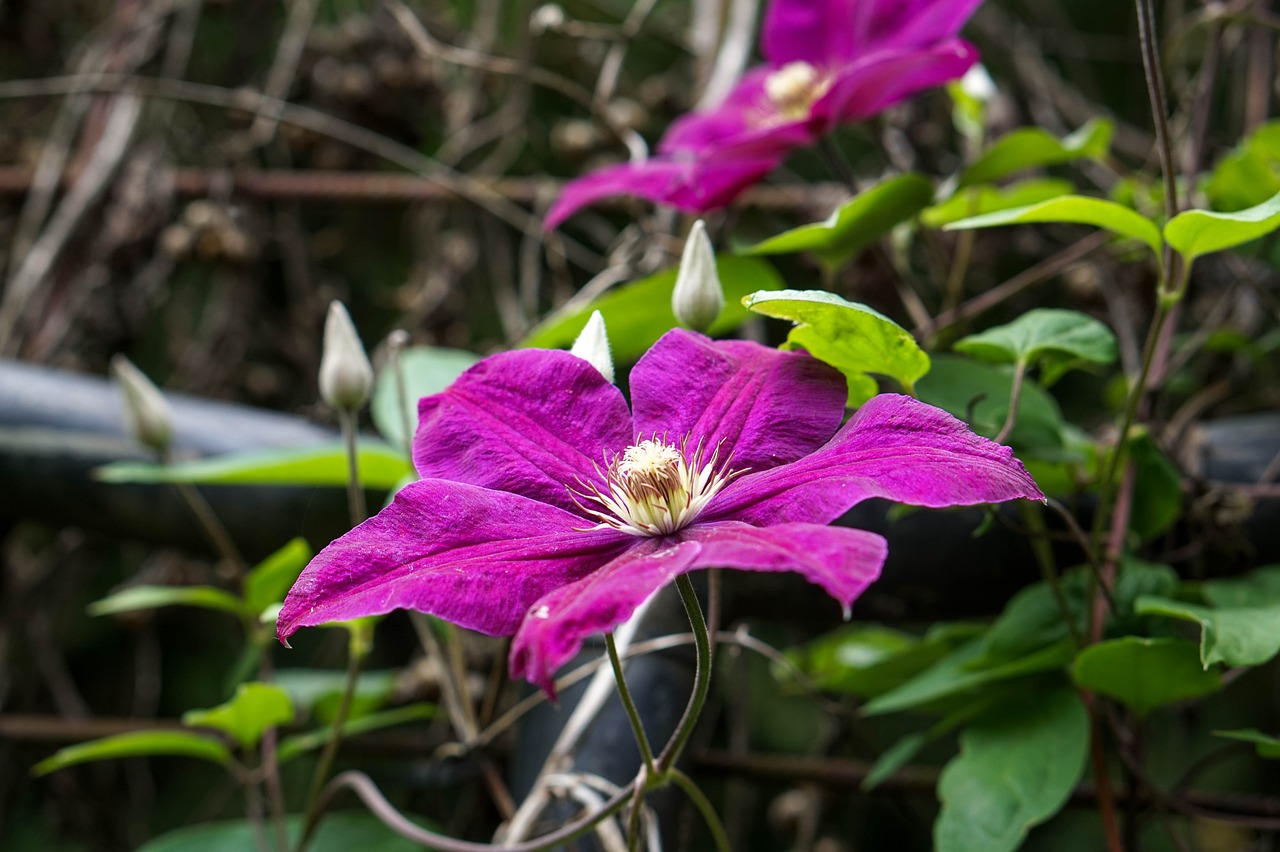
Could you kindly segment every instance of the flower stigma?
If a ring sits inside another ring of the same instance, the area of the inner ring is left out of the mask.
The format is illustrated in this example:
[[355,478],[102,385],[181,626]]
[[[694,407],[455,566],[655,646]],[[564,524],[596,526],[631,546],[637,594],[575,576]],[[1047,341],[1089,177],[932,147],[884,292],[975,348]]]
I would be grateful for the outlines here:
[[820,74],[817,68],[805,61],[795,61],[786,64],[766,77],[764,84],[765,94],[776,110],[779,117],[789,121],[797,121],[807,118],[813,106],[826,92],[830,85],[830,80]]
[[689,454],[687,437],[677,445],[655,435],[650,439],[641,440],[621,453],[606,459],[606,467],[596,472],[604,479],[604,486],[583,483],[583,491],[569,489],[580,508],[601,522],[593,529],[612,528],[639,537],[652,537],[668,535],[688,526],[729,481],[745,471],[729,471],[727,458],[721,463],[718,446],[707,459],[701,441]]

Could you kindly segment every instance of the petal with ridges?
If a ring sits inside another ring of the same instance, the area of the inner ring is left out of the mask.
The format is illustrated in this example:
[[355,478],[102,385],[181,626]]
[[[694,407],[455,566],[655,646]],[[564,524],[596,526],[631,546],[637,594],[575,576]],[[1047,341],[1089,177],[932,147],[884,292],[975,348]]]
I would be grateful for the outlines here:
[[965,424],[943,411],[900,394],[881,394],[864,405],[824,448],[786,467],[741,477],[730,484],[705,510],[703,519],[732,519],[760,525],[794,522],[829,523],[866,498],[879,497],[904,503],[935,508],[996,502],[1019,498],[1043,499],[1043,494],[1009,448],[972,433]]
[[513,641],[510,662],[512,677],[524,677],[554,696],[554,673],[580,650],[586,637],[606,632],[625,621],[649,596],[682,574],[698,568],[721,567],[758,571],[798,573],[826,590],[846,609],[878,575],[888,549],[883,537],[865,531],[808,524],[793,524],[761,529],[733,522],[694,526],[670,539],[645,539],[598,572],[537,600]]
[[310,562],[287,596],[276,625],[282,641],[300,627],[387,613],[396,609],[411,609],[439,616],[467,628],[493,635],[512,635],[531,604],[551,590],[582,578],[632,544],[635,539],[612,530],[581,531],[585,522],[576,515],[515,495],[442,480],[423,480],[403,487],[391,505],[328,546]]
[[701,441],[707,455],[718,446],[721,460],[732,454],[732,469],[763,470],[800,459],[824,444],[839,429],[847,396],[844,378],[834,369],[802,352],[784,352],[747,341],[716,341],[687,330],[673,330],[656,343],[632,370],[630,383],[637,433],[644,437],[666,433],[673,442],[688,436],[691,448]]
[[954,40],[923,50],[901,50],[877,52],[839,70],[828,92],[813,105],[812,120],[817,127],[833,128],[841,123],[866,119],[922,90],[940,85],[963,76],[978,59],[977,50],[964,41]]
[[591,365],[566,351],[525,350],[494,355],[467,371],[444,392],[419,401],[420,421],[412,449],[415,466],[424,479],[445,479],[514,493],[579,514],[568,488],[599,480],[595,468],[606,463],[606,453],[619,453],[629,444],[633,434],[631,417],[622,394]]

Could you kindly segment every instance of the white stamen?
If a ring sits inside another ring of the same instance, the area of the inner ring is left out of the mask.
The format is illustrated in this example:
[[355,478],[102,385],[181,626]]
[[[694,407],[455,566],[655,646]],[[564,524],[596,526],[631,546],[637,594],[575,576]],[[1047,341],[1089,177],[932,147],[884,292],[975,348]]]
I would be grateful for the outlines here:
[[807,62],[797,61],[788,63],[766,77],[764,84],[765,94],[781,116],[789,120],[798,120],[806,117],[813,104],[829,89],[830,81],[822,77],[817,68]]
[[743,471],[728,471],[728,459],[720,464],[718,448],[705,461],[701,443],[690,454],[686,438],[678,447],[655,435],[652,439],[642,440],[607,461],[605,470],[599,471],[605,485],[583,484],[583,491],[570,490],[579,506],[588,514],[601,520],[597,528],[611,527],[638,537],[653,537],[671,534],[689,525],[728,482]]

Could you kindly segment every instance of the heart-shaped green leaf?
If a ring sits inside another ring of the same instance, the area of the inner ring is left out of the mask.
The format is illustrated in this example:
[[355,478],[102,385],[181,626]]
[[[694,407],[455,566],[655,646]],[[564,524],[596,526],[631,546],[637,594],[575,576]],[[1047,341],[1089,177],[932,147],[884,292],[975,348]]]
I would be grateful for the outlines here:
[[1060,139],[1039,128],[1033,127],[1014,130],[994,142],[991,147],[961,174],[960,187],[990,182],[1023,169],[1060,164],[1079,159],[1102,159],[1107,155],[1114,128],[1112,123],[1105,119],[1093,119],[1066,137]]
[[1189,210],[1177,215],[1165,225],[1164,237],[1172,247],[1182,254],[1188,263],[1203,255],[1235,247],[1251,241],[1280,228],[1280,192],[1261,204],[1238,212],[1224,213],[1202,210]]
[[1074,682],[1081,688],[1111,697],[1143,716],[1160,706],[1213,693],[1221,689],[1221,678],[1217,671],[1207,670],[1201,665],[1196,644],[1181,639],[1127,636],[1095,644],[1080,652],[1071,669]]
[[785,345],[790,348],[802,347],[813,356],[840,370],[848,380],[850,405],[858,405],[875,395],[879,387],[871,373],[888,376],[896,380],[909,392],[913,391],[915,382],[929,371],[929,358],[905,329],[867,306],[847,301],[829,292],[783,290],[774,292],[756,292],[743,299],[743,304],[752,311],[795,323]]
[[188,711],[182,718],[183,725],[216,729],[225,733],[244,747],[255,745],[267,729],[291,722],[294,717],[294,706],[288,692],[281,687],[273,684],[253,682],[239,685],[233,699],[223,704],[209,709]]
[[1073,366],[1082,362],[1107,365],[1116,359],[1117,351],[1114,335],[1103,323],[1078,311],[1045,308],[1030,311],[1012,322],[962,339],[955,344],[956,350],[985,361],[997,363],[1017,363],[1027,367],[1041,365],[1045,385],[1050,384]]

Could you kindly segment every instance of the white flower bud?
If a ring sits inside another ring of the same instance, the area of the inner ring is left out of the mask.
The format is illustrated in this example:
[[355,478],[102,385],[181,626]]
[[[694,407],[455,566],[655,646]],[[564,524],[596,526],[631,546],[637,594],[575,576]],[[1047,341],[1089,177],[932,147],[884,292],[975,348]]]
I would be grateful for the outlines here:
[[594,367],[612,384],[615,380],[615,373],[605,324],[601,314],[597,309],[591,316],[571,347],[570,353],[588,362]]
[[995,83],[984,65],[977,63],[972,66],[961,79],[959,84],[962,91],[972,99],[982,104],[987,104],[997,95],[998,91]]
[[172,410],[160,390],[124,355],[118,354],[111,359],[110,372],[122,391],[126,427],[131,436],[141,444],[162,453],[169,448],[172,436]]
[[725,305],[725,299],[722,285],[718,277],[714,252],[703,221],[698,219],[694,224],[686,241],[673,293],[672,307],[677,320],[682,326],[704,332],[719,316]]
[[373,382],[373,369],[347,311],[341,303],[335,300],[330,305],[325,326],[323,352],[319,376],[320,393],[325,402],[336,408],[351,411],[357,410],[369,400]]

